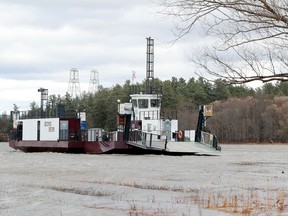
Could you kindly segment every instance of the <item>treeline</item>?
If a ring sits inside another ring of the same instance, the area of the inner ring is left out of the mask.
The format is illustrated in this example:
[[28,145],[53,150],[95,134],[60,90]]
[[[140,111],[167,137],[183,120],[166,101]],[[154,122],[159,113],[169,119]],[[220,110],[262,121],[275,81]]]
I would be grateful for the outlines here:
[[8,117],[7,113],[3,113],[1,116],[0,121],[0,142],[5,141],[7,141],[9,136],[8,135],[9,131],[12,127],[12,123],[9,116]]
[[[217,80],[212,83],[201,78],[197,79],[192,78],[188,80],[173,77],[171,80],[162,81],[158,79],[154,80],[155,91],[162,94],[162,112],[161,114],[163,118],[171,118],[176,116],[179,120],[179,129],[183,130],[188,129],[195,129],[197,122],[199,104],[213,104],[213,117],[207,120],[207,129],[216,134],[220,142],[225,143],[269,142],[287,142],[288,138],[287,128],[288,118],[288,83],[269,83],[264,85],[260,88],[254,89],[244,85],[238,85],[236,86],[228,85],[222,80]],[[110,88],[105,88],[101,86],[97,92],[93,94],[84,91],[80,97],[72,98],[68,93],[64,96],[56,95],[50,95],[45,111],[45,115],[55,115],[57,104],[64,104],[67,113],[71,116],[76,116],[78,112],[86,111],[87,117],[87,126],[90,128],[104,128],[111,131],[116,129],[117,101],[128,102],[130,93],[145,92],[147,86],[145,81],[132,86],[129,80],[122,86],[118,84]],[[0,139],[5,139],[5,136],[1,134],[7,134],[11,128],[12,124],[7,117],[0,118]],[[41,111],[36,102],[32,102],[27,116],[34,116]],[[18,107],[14,103],[14,111],[18,112]]]
[[288,141],[288,96],[278,96],[271,98],[263,96],[257,95],[257,97],[234,98],[230,98],[224,101],[219,101],[213,102],[214,116],[209,121],[210,124],[217,136],[222,142],[231,143],[271,143],[280,142],[284,143]]

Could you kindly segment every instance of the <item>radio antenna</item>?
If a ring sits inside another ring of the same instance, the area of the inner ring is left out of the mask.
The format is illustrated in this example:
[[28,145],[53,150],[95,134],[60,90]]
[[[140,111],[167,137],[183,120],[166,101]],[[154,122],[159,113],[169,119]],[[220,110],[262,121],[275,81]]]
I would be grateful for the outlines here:
[[154,93],[155,89],[153,88],[155,87],[154,84],[154,39],[153,39],[150,37],[145,39],[147,39],[147,44],[146,61],[146,91],[149,95],[150,94]]

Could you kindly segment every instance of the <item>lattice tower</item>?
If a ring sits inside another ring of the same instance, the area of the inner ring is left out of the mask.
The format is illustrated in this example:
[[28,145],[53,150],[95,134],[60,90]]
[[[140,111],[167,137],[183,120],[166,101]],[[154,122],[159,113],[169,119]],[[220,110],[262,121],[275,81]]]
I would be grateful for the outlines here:
[[99,74],[97,70],[93,69],[92,68],[90,75],[90,80],[89,87],[88,91],[92,93],[94,93],[98,91],[99,87]]
[[68,93],[69,93],[71,97],[78,96],[82,95],[81,94],[80,87],[79,77],[79,73],[77,69],[75,68],[71,68],[70,72],[70,76],[68,88]]
[[146,90],[148,94],[150,94],[154,92],[154,39],[153,39],[150,37],[145,39],[147,39],[147,44],[146,61]]

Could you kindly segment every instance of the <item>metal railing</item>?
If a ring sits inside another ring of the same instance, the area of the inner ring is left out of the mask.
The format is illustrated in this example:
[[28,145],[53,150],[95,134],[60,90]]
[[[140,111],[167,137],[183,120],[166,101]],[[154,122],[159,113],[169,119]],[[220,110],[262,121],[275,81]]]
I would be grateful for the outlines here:
[[32,119],[51,118],[59,118],[57,117],[66,118],[77,118],[77,114],[79,114],[74,110],[70,109],[66,109],[64,114],[63,112],[61,116],[57,115],[56,111],[52,109],[49,109],[42,111],[39,109],[36,110],[30,110],[13,112],[13,118],[21,120],[24,119]]
[[216,136],[212,134],[202,131],[201,132],[201,143],[203,143],[210,146],[215,149],[220,151],[221,149],[220,145],[219,144]]
[[9,140],[22,140],[22,130],[18,130],[14,129],[10,131],[9,136]]
[[158,111],[141,111],[139,112],[139,116],[138,118],[142,120],[142,119],[149,120],[156,120],[160,118],[160,112]]
[[155,148],[166,149],[167,145],[167,136],[154,134],[145,132],[139,130],[135,130],[130,132],[129,141],[136,144],[141,145],[146,148]]

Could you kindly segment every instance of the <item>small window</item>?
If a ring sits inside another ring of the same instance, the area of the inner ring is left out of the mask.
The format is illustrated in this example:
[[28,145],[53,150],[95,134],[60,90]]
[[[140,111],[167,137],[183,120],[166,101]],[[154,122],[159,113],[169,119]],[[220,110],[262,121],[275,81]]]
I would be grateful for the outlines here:
[[133,107],[138,107],[137,104],[137,100],[133,99],[132,102]]
[[138,100],[139,108],[148,108],[148,99],[140,99]]
[[153,107],[159,107],[159,100],[157,99],[151,99],[151,100],[150,104],[151,102],[150,106]]

